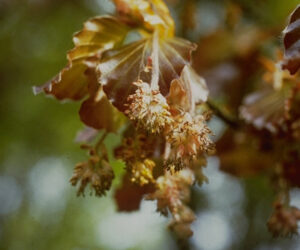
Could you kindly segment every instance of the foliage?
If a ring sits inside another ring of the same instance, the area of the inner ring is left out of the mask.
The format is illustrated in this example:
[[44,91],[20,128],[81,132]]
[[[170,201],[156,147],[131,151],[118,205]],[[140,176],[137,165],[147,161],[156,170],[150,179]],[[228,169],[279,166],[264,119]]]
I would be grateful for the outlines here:
[[[242,8],[236,4],[229,5],[226,15],[226,28],[215,32],[201,41],[192,67],[192,53],[197,47],[193,42],[175,36],[175,24],[163,0],[115,0],[117,14],[113,16],[103,16],[92,18],[85,23],[83,30],[75,34],[73,40],[76,47],[67,53],[68,64],[58,75],[41,87],[34,88],[37,93],[42,91],[60,100],[71,99],[76,101],[83,100],[79,113],[82,123],[104,135],[98,140],[96,134],[91,137],[82,132],[83,143],[90,143],[82,147],[89,149],[90,157],[87,162],[77,164],[71,182],[75,186],[80,182],[78,194],[83,194],[88,183],[98,196],[104,195],[111,185],[114,174],[108,159],[107,150],[103,142],[107,133],[116,133],[122,136],[122,144],[114,150],[114,156],[126,163],[126,171],[122,185],[117,191],[115,197],[120,210],[137,209],[142,197],[157,201],[157,210],[166,216],[170,213],[172,217],[170,227],[181,239],[193,235],[190,226],[196,217],[189,206],[192,184],[200,184],[207,180],[201,171],[206,163],[206,157],[215,153],[215,145],[211,138],[213,133],[207,124],[211,117],[211,111],[228,125],[228,130],[216,142],[217,154],[220,158],[222,170],[240,177],[263,175],[269,178],[277,197],[273,213],[268,222],[268,227],[273,236],[286,236],[297,233],[299,210],[289,204],[289,191],[291,187],[300,187],[299,176],[300,151],[299,74],[299,38],[300,6],[291,15],[290,22],[284,32],[284,56],[279,51],[275,62],[262,55],[262,47],[270,41],[278,31],[269,31],[245,25],[242,20]],[[239,74],[229,76],[230,87],[217,72],[217,67],[221,67],[229,61]],[[208,85],[198,72],[208,75]],[[259,85],[250,79],[254,75],[259,79]],[[192,20],[186,20],[187,26],[193,29]],[[125,204],[130,200],[132,206]],[[185,15],[185,20],[192,16]],[[265,73],[261,75],[262,66]]]

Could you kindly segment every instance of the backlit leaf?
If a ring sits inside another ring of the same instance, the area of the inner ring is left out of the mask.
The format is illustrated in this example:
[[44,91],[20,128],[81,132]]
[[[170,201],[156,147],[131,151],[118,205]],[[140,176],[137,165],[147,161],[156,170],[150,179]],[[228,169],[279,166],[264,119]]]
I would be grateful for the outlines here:
[[117,10],[119,14],[123,20],[136,25],[140,26],[141,22],[145,28],[151,31],[158,30],[160,31],[160,36],[169,37],[173,37],[175,28],[173,19],[170,15],[168,8],[162,0],[114,0]]
[[300,5],[298,5],[298,6],[292,14],[290,20],[289,24],[283,32],[284,34],[284,43],[285,51],[283,63],[282,67],[289,70],[291,74],[294,74],[299,70],[300,66]]
[[168,101],[171,106],[177,105],[177,109],[188,111],[193,111],[195,104],[199,103],[206,102],[208,97],[208,89],[205,80],[197,74],[194,70],[190,65],[186,65],[182,71],[180,78],[173,80],[171,83],[170,93],[168,97]]
[[238,177],[251,177],[261,173],[269,168],[272,168],[276,162],[272,156],[269,145],[264,145],[264,139],[271,144],[270,140],[270,136],[264,136],[262,133],[260,138],[248,133],[251,131],[235,131],[231,129],[226,131],[223,136],[219,139],[216,145],[217,150],[220,161],[220,167],[222,171],[226,172]]
[[91,19],[84,24],[83,30],[75,34],[73,39],[75,46],[75,48],[68,52],[67,59],[68,57],[68,65],[53,79],[41,87],[36,88],[34,92],[39,92],[43,91],[48,94],[54,95],[58,99],[67,99],[78,100],[83,98],[88,92],[88,87],[87,85],[88,81],[85,73],[88,68],[94,68],[96,63],[100,58],[103,51],[109,49],[113,48],[122,42],[128,31],[128,27],[123,24],[116,18],[109,16],[104,16],[102,17],[96,17]]
[[[103,88],[109,99],[119,110],[124,111],[128,96],[134,93],[136,87],[131,83],[141,80],[150,84],[152,75],[151,72],[153,57],[152,38],[144,39],[124,46],[118,49],[110,50],[103,54],[103,58],[98,66],[99,76],[99,81],[103,86]],[[157,53],[159,69],[158,83],[160,91],[164,96],[167,96],[169,92],[171,82],[175,79],[180,78],[181,72],[183,70],[184,66],[189,64],[191,57],[191,52],[195,49],[195,45],[183,39],[177,38],[170,39],[160,39],[158,43],[158,49]]]
[[277,133],[284,124],[285,120],[285,99],[289,96],[290,92],[290,87],[284,87],[279,90],[275,90],[270,88],[256,92],[251,94],[246,97],[243,104],[240,109],[240,113],[242,118],[247,122],[254,125],[258,129],[267,129],[273,133]]
[[102,86],[98,84],[97,79],[92,69],[87,71],[89,92],[90,94],[89,98],[82,103],[79,113],[81,121],[86,125],[95,129],[99,130],[104,129],[108,132],[116,132],[120,127],[126,121],[126,117],[121,113],[117,111],[115,107],[109,102],[104,92],[103,91]]

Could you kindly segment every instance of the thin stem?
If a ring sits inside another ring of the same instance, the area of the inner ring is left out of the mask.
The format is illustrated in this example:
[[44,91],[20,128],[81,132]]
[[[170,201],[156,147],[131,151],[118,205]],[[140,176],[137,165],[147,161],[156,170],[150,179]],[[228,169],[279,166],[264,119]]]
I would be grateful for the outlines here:
[[222,110],[221,110],[219,106],[214,103],[210,98],[207,102],[207,104],[209,107],[214,113],[217,117],[218,117],[228,125],[233,128],[238,128],[240,126],[239,121],[235,118],[227,114]]
[[103,143],[105,139],[108,134],[109,133],[105,131],[102,135],[98,142],[97,142],[95,146],[95,150],[98,154],[99,152],[99,150]]
[[152,71],[151,88],[154,90],[159,90],[159,84],[158,86],[159,80],[159,41],[158,32],[159,31],[155,30],[153,35],[152,54]]

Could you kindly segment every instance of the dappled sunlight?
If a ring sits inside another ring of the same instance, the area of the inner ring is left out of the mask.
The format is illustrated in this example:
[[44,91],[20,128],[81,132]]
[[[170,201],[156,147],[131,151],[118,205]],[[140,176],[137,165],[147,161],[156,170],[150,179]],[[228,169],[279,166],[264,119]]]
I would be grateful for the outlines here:
[[23,190],[14,177],[2,175],[1,177],[0,175],[0,215],[8,215],[17,211],[21,205],[22,204],[23,196]]
[[193,243],[195,244],[196,248],[208,250],[220,250],[225,249],[229,247],[231,242],[231,238],[233,237],[233,232],[232,232],[229,220],[220,212],[213,211],[204,212],[199,214],[197,220],[193,225],[195,237],[193,237]]
[[97,227],[96,236],[100,244],[110,249],[126,249],[139,247],[137,249],[166,249],[169,243],[166,241],[167,235],[166,231],[164,229],[167,223],[167,219],[161,216],[155,212],[156,208],[155,202],[147,201],[142,202],[142,203],[139,211],[128,213],[115,213],[107,216],[99,221]]
[[45,220],[49,223],[56,222],[59,218],[60,213],[63,212],[67,204],[69,191],[71,189],[68,183],[69,176],[67,170],[68,162],[62,160],[58,158],[44,158],[39,161],[30,171],[28,177],[29,198],[30,206],[30,211],[32,216],[39,220]]
[[120,250],[299,250],[300,238],[296,233],[300,226],[300,111],[300,76],[299,15],[297,10],[289,21],[288,16],[299,4],[299,0],[92,0],[0,0],[0,243],[0,250]]

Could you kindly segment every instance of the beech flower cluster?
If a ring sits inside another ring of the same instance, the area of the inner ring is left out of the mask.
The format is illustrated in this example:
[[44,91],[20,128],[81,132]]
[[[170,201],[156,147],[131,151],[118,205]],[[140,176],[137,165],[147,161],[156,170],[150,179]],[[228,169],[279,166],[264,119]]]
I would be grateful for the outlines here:
[[[187,40],[175,36],[175,25],[168,9],[163,0],[113,0],[116,6],[116,15],[95,17],[85,22],[83,29],[75,34],[73,39],[75,47],[67,53],[68,64],[58,75],[41,87],[35,88],[36,92],[42,91],[61,100],[83,100],[79,113],[80,119],[87,127],[80,135],[81,142],[90,146],[83,146],[89,150],[88,160],[75,166],[74,172],[70,181],[73,186],[78,186],[77,195],[83,195],[89,185],[92,195],[101,196],[111,189],[115,175],[111,165],[111,159],[116,158],[122,161],[125,167],[122,186],[118,191],[123,196],[115,195],[120,209],[130,207],[137,209],[142,198],[157,201],[157,210],[162,214],[171,217],[170,227],[181,239],[192,236],[191,223],[197,218],[189,205],[191,188],[196,182],[200,185],[208,180],[202,171],[206,164],[208,156],[215,153],[215,144],[212,140],[213,133],[208,124],[211,117],[211,110],[230,126],[219,140],[218,145],[221,169],[239,176],[257,173],[268,168],[269,172],[279,176],[277,183],[287,183],[277,192],[287,194],[290,187],[300,185],[299,171],[300,155],[299,143],[300,133],[300,77],[297,73],[300,68],[299,6],[292,15],[290,23],[284,33],[285,57],[274,63],[264,59],[268,72],[262,77],[266,84],[263,88],[250,94],[238,93],[246,98],[238,98],[239,107],[233,107],[239,117],[228,116],[208,98],[209,92],[205,81],[192,67],[192,54],[198,46]],[[298,209],[278,203],[268,223],[269,230],[276,236],[286,235],[297,232],[297,222],[300,218]],[[118,135],[121,143],[112,149],[112,155],[108,158],[106,137],[111,133]],[[226,34],[226,39],[235,39],[231,33]],[[276,166],[281,166],[281,172],[276,174]],[[236,89],[244,93],[244,86]],[[199,58],[210,58],[210,54]],[[244,37],[236,40],[245,41]],[[131,37],[137,37],[133,42]]]

